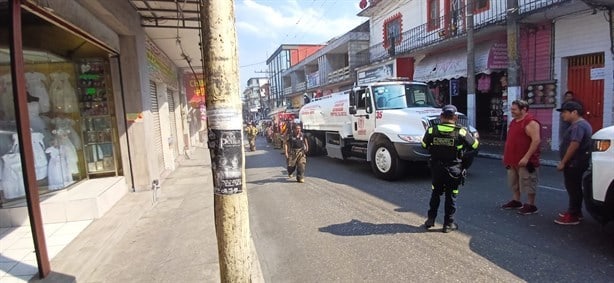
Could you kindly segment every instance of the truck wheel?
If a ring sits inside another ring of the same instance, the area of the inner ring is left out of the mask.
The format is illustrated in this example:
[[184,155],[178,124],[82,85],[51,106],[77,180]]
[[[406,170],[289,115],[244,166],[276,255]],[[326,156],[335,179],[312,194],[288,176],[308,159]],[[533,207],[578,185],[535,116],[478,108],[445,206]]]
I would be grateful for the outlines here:
[[377,144],[375,146],[371,156],[371,166],[372,170],[377,177],[382,179],[391,181],[394,180],[399,179],[404,167],[404,163],[400,159],[393,145],[389,141],[385,141]]
[[310,134],[306,134],[305,136],[307,140],[309,148],[308,152],[307,153],[308,156],[318,156],[322,154],[322,150],[323,146],[322,147],[322,142],[319,138],[314,135]]

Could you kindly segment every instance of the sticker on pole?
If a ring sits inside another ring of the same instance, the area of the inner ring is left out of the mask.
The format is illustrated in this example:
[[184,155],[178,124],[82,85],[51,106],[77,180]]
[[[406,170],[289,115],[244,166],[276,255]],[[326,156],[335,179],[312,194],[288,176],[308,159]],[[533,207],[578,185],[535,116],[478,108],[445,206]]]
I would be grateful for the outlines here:
[[242,193],[242,154],[241,156],[242,145],[241,130],[224,130],[208,129],[208,144],[211,156],[212,170],[214,193],[220,195],[228,195]]

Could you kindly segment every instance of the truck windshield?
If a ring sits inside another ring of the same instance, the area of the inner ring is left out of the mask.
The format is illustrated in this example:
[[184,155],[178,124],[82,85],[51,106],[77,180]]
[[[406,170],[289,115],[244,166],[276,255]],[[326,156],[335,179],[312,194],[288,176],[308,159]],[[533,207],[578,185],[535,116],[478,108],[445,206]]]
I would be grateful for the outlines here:
[[376,108],[379,109],[398,109],[416,107],[438,107],[438,106],[430,90],[427,85],[415,84],[405,84],[401,85],[385,85],[373,87],[373,92],[375,96]]

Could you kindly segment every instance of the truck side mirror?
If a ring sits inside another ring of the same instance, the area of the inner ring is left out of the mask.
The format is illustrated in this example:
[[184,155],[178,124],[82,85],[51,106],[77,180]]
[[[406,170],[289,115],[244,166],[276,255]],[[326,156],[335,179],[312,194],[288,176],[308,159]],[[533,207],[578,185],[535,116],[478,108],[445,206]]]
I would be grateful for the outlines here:
[[352,115],[357,113],[356,108],[356,106],[354,105],[350,105],[349,108],[349,114],[353,114]]

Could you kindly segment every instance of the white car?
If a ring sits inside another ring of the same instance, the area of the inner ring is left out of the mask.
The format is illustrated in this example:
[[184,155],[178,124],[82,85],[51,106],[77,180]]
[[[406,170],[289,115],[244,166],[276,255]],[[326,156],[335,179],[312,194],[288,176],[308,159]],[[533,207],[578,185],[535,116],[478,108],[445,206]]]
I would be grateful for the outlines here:
[[591,171],[583,178],[584,196],[584,202],[587,210],[595,220],[599,222],[603,225],[614,220],[614,130],[614,126],[610,126],[597,131],[592,137],[592,152]]

